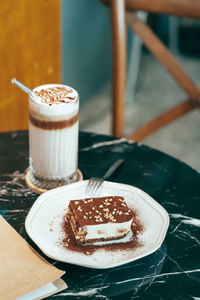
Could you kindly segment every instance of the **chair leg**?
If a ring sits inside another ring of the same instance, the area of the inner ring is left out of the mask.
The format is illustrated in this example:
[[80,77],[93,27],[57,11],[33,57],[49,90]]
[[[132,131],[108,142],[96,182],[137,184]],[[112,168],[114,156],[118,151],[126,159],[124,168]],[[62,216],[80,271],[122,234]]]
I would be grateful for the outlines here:
[[196,85],[182,68],[177,61],[162,43],[156,36],[150,28],[142,21],[138,18],[136,14],[128,14],[128,22],[131,27],[135,33],[139,35],[143,42],[151,52],[157,59],[167,70],[189,97],[190,99],[177,105],[166,112],[162,114],[153,120],[142,126],[134,132],[127,137],[135,141],[139,141],[143,139],[157,130],[180,117],[192,110],[199,107],[199,103],[200,91]]
[[199,98],[200,92],[198,88],[195,84],[183,69],[178,62],[172,55],[150,28],[150,27],[141,20],[140,20],[136,14],[132,14],[128,14],[128,22],[134,32],[141,38],[143,42],[150,51],[165,68],[177,82],[180,86],[187,94],[191,100],[195,102]]
[[111,9],[112,31],[112,35],[113,39],[112,44],[113,59],[112,80],[112,134],[115,136],[120,137],[123,135],[124,121],[124,116],[125,94],[126,70],[126,34],[125,11],[125,0],[111,0]]
[[142,126],[129,135],[127,138],[131,140],[139,142],[151,134],[175,120],[179,118],[189,112],[198,107],[199,106],[194,106],[192,101],[189,99],[175,106],[157,117],[151,121]]
[[[139,70],[141,62],[142,56],[142,51],[143,43],[140,38],[140,37],[135,34],[134,33],[133,38],[132,47],[128,64],[127,76],[126,85],[126,93],[125,102],[129,103],[130,104],[134,103],[135,96],[136,92],[136,88],[138,79]],[[146,22],[148,16],[146,12],[138,12],[138,13],[142,19]]]

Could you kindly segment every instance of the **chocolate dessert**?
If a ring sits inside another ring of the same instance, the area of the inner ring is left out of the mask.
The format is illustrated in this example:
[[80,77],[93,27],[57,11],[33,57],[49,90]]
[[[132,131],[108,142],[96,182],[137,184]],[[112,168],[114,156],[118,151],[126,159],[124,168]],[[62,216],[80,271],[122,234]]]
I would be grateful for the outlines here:
[[109,241],[119,239],[127,235],[131,228],[132,223],[134,218],[134,213],[128,207],[123,197],[119,196],[105,196],[107,197],[94,198],[90,198],[78,200],[71,200],[69,204],[68,211],[66,217],[72,232],[77,245],[83,245],[88,243],[92,243],[100,241]]

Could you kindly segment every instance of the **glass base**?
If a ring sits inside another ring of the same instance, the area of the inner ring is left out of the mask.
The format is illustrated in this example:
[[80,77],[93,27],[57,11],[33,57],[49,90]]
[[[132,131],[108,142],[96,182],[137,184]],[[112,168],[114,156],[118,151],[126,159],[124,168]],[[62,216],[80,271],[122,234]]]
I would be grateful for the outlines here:
[[59,180],[48,180],[41,178],[36,178],[30,170],[29,169],[26,175],[26,182],[29,188],[33,191],[40,194],[46,191],[50,190],[54,188],[60,187],[71,183],[79,181],[83,179],[81,171],[78,168],[77,170],[70,178]]

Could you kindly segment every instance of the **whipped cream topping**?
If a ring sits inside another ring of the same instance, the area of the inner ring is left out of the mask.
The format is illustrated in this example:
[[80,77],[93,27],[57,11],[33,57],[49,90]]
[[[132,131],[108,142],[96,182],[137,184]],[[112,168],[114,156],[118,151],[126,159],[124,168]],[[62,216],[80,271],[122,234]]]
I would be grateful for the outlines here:
[[36,89],[35,93],[39,96],[42,103],[49,104],[50,106],[54,104],[67,103],[68,103],[76,99],[77,97],[76,93],[75,92],[72,88],[65,86],[55,86],[53,87],[49,87],[45,89],[42,88],[42,89],[38,91]]
[[68,86],[60,84],[46,84],[37,87],[33,89],[33,90],[38,97],[34,99],[30,98],[29,104],[31,113],[38,115],[53,116],[61,116],[66,114],[70,117],[78,113],[79,103],[79,96],[76,90]]

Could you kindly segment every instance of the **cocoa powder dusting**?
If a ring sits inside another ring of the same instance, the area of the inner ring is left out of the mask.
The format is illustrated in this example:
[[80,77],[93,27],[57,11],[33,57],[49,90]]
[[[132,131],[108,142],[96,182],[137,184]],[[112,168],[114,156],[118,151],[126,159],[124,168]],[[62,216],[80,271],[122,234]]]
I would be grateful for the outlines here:
[[79,226],[90,225],[102,224],[110,222],[119,223],[128,221],[133,218],[132,212],[127,206],[126,201],[125,203],[124,197],[118,196],[108,196],[104,197],[92,198],[87,198],[79,200],[71,200],[69,204],[69,208],[74,214],[76,220]]
[[79,246],[76,244],[74,236],[70,226],[67,220],[64,216],[64,220],[62,225],[62,229],[64,232],[65,237],[64,238],[62,242],[63,245],[66,249],[77,252],[80,252],[86,255],[90,255],[92,254],[99,249],[103,249],[106,251],[111,251],[128,250],[132,250],[142,246],[142,242],[138,240],[138,236],[143,230],[144,232],[144,227],[141,223],[138,214],[135,210],[131,210],[133,214],[134,218],[133,220],[134,220],[131,227],[132,232],[132,236],[130,240],[127,242],[122,242],[110,244],[102,245],[83,245],[85,246],[79,245]]

